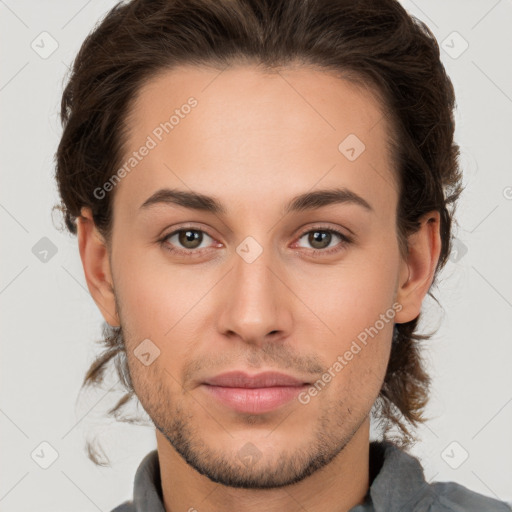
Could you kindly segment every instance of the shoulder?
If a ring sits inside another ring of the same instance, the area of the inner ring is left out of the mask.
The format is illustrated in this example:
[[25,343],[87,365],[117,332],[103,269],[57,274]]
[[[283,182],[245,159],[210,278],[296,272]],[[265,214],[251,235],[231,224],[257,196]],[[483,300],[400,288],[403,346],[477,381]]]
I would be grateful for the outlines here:
[[114,508],[111,512],[136,512],[135,506],[134,505],[132,501],[128,500],[119,505]]
[[427,512],[512,512],[512,507],[503,501],[480,494],[455,482],[427,482],[419,459],[393,443],[388,441],[379,441],[371,444],[370,459],[375,466],[374,470],[377,474],[370,487],[368,501],[374,504],[375,510],[387,510]]
[[455,482],[433,482],[430,487],[434,496],[434,500],[429,512],[481,512],[485,510],[487,512],[511,512],[512,508],[506,502],[485,496],[469,489]]

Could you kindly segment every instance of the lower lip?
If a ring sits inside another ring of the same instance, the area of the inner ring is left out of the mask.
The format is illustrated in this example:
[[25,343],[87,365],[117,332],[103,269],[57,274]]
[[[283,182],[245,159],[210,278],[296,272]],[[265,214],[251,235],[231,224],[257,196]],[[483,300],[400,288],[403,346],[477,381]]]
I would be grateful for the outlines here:
[[206,385],[201,385],[206,391],[223,404],[239,412],[254,414],[269,412],[295,399],[300,392],[307,388],[307,385],[299,386],[282,386],[259,388],[236,388],[220,386]]

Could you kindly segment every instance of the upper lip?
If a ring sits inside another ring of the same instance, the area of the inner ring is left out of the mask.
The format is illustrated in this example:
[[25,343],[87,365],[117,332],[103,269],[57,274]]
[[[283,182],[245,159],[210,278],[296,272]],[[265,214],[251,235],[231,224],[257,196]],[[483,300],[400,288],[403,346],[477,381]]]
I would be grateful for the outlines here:
[[301,386],[308,383],[289,375],[270,371],[252,375],[239,371],[234,371],[225,373],[207,379],[202,383],[210,385],[226,387],[251,388],[257,388],[283,386]]

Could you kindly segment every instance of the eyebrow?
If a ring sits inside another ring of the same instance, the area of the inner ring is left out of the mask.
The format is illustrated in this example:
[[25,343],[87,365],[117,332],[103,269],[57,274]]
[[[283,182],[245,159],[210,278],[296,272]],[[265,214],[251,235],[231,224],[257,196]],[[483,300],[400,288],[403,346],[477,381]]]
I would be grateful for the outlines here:
[[[360,206],[370,212],[374,212],[372,206],[364,199],[354,192],[346,188],[335,188],[331,189],[318,190],[298,195],[291,199],[285,206],[283,210],[283,216],[293,212],[299,212],[317,209],[334,204],[352,204]],[[214,197],[208,196],[197,192],[165,188],[157,191],[148,198],[140,207],[141,210],[149,209],[150,207],[161,204],[176,205],[191,209],[208,212],[219,215],[226,214],[227,210],[219,200]]]

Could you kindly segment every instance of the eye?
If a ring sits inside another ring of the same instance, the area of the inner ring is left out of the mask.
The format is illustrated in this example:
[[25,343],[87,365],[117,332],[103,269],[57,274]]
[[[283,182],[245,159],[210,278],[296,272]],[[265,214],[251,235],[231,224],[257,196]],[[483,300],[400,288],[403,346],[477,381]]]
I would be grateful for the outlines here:
[[[332,228],[320,227],[315,228],[315,229],[307,231],[300,236],[299,240],[306,238],[306,240],[313,248],[311,252],[315,255],[323,255],[335,253],[340,251],[352,242],[350,238],[339,231]],[[336,239],[341,240],[341,242],[335,243]],[[334,245],[330,244],[334,241]]]
[[199,229],[189,228],[182,228],[167,235],[159,241],[164,248],[170,252],[189,256],[197,253],[201,254],[203,251],[197,249],[204,249],[209,246],[202,246],[203,242],[208,239],[213,240],[205,231]]

